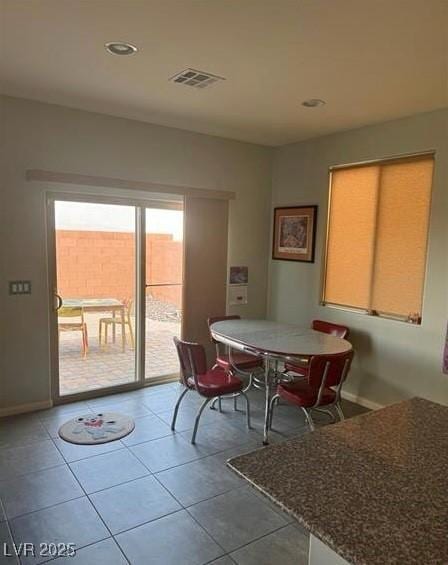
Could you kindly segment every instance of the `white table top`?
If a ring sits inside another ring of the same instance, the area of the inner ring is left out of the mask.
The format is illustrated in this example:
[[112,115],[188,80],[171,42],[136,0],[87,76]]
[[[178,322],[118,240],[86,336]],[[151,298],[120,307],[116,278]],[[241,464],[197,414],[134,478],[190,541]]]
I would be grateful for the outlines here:
[[315,355],[329,355],[343,353],[352,350],[352,345],[346,340],[304,327],[265,320],[242,320],[228,320],[214,323],[211,327],[211,333],[215,339],[241,350],[248,348],[260,353],[276,355],[283,357],[307,357]]
[[114,298],[64,298],[62,302],[62,307],[75,308],[91,309],[100,308],[116,308],[123,307],[123,303],[119,300]]

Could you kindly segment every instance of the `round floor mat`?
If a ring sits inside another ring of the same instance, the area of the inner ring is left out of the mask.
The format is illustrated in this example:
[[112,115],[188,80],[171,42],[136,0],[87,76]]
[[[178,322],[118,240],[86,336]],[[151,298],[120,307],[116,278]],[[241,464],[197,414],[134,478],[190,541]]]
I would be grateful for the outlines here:
[[133,419],[124,414],[109,412],[104,412],[95,414],[88,414],[76,417],[68,421],[61,426],[59,430],[59,436],[70,443],[86,445],[91,444],[97,444],[109,442],[122,438],[132,432],[135,426]]

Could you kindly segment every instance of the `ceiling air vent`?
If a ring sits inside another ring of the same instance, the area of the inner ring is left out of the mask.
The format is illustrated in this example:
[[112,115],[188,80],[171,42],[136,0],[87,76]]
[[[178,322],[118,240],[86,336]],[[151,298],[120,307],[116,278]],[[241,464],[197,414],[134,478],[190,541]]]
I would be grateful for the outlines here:
[[201,71],[194,70],[194,69],[189,68],[169,78],[173,82],[190,86],[197,88],[203,88],[207,87],[216,82],[222,80],[226,80],[222,77]]

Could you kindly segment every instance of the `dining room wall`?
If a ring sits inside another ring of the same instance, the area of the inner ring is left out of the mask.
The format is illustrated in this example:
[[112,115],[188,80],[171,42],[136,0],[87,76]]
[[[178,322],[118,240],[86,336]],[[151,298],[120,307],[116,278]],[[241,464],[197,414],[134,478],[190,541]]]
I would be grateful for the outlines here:
[[[274,260],[270,264],[269,314],[272,319],[308,325],[314,317],[349,325],[356,354],[354,366],[345,387],[350,398],[359,399],[371,407],[375,407],[414,396],[422,396],[448,405],[448,376],[442,373],[442,356],[448,312],[448,109],[438,111],[318,138],[277,148],[274,155],[272,201],[272,206],[305,205],[318,204],[316,259],[314,264]],[[331,165],[351,163],[407,153],[422,152],[427,150],[436,150],[430,225],[426,283],[424,293],[422,326],[320,306],[323,252],[325,240],[329,180],[328,169]]]
[[[25,174],[29,168],[126,179],[235,192],[236,198],[230,201],[229,220],[228,264],[249,266],[249,303],[229,309],[246,317],[265,317],[266,311],[268,225],[270,212],[271,160],[272,150],[267,147],[171,128],[22,99],[2,96],[0,100],[0,130],[2,150],[0,224],[1,233],[0,308],[2,312],[0,370],[0,414],[45,406],[50,402],[49,297],[47,269],[46,208],[45,192],[49,190],[80,191],[76,186],[49,186],[44,183],[26,181]],[[32,280],[31,296],[8,296],[8,280]],[[204,264],[204,276],[214,266]]]

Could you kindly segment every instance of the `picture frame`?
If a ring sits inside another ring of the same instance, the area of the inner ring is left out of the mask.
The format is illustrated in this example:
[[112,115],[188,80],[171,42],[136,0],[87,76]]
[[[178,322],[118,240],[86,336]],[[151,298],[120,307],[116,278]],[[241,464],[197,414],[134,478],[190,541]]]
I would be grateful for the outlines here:
[[272,255],[272,259],[277,260],[295,261],[313,263],[315,259],[315,243],[318,205],[310,205],[308,206],[301,206],[279,207],[274,208],[273,242]]

